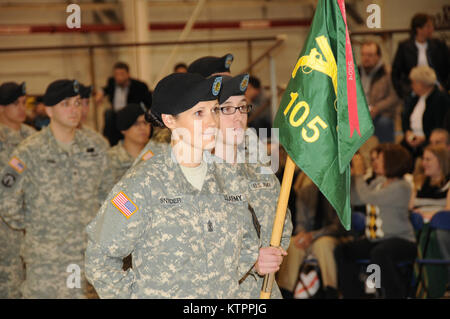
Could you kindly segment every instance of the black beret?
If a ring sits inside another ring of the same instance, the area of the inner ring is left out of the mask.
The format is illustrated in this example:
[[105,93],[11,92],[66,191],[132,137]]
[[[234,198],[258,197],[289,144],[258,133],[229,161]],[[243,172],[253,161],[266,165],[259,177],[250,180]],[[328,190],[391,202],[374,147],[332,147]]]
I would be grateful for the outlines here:
[[146,109],[143,103],[139,104],[133,103],[129,103],[131,104],[127,104],[124,108],[117,112],[116,117],[116,126],[119,131],[123,131],[129,129],[136,121],[139,116],[144,114],[146,111]]
[[80,83],[79,88],[79,90],[80,98],[85,99],[90,97],[92,92],[92,85],[90,86],[84,86],[84,85]]
[[57,104],[66,98],[73,97],[80,94],[80,88],[79,84],[77,80],[72,80],[65,79],[59,80],[53,82],[48,86],[44,95],[44,104],[47,106],[53,106]]
[[183,112],[195,106],[198,102],[205,101],[217,100],[221,88],[222,80],[221,76],[206,78],[198,74],[190,73],[173,73],[159,81],[153,93],[153,101],[151,109],[152,114],[161,120],[161,114],[168,114],[175,115]]
[[234,58],[232,54],[227,54],[222,57],[215,57],[209,56],[200,58],[191,63],[188,68],[188,73],[196,73],[200,74],[205,77],[207,77],[215,73],[230,72],[230,67],[232,62]]
[[14,102],[20,97],[25,95],[26,93],[25,86],[25,82],[21,83],[20,85],[16,83],[12,82],[5,82],[7,83],[3,83],[0,87],[0,105],[8,105]]
[[231,96],[237,96],[244,95],[248,85],[249,81],[249,74],[242,74],[234,77],[224,76],[222,88],[219,95],[219,103],[222,104]]
[[40,96],[36,96],[35,102],[36,104],[43,103],[43,95],[38,95]]

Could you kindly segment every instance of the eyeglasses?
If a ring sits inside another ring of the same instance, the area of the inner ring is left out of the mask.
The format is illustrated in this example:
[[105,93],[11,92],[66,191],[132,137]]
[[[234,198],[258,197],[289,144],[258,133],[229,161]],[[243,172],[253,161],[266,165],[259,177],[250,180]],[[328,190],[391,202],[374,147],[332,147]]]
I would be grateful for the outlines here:
[[220,111],[225,115],[230,115],[235,114],[236,110],[240,109],[239,110],[239,112],[242,114],[246,114],[250,112],[252,108],[252,105],[245,105],[237,107],[229,106],[220,107]]

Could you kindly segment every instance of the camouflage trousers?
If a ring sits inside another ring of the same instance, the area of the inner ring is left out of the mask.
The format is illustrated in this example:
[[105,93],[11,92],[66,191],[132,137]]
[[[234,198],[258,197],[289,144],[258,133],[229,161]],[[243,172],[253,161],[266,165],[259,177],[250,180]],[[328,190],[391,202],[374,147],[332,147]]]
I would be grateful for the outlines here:
[[21,297],[20,286],[23,282],[25,273],[22,259],[20,256],[20,246],[23,240],[23,232],[12,229],[8,226],[0,219],[0,299],[16,299]]

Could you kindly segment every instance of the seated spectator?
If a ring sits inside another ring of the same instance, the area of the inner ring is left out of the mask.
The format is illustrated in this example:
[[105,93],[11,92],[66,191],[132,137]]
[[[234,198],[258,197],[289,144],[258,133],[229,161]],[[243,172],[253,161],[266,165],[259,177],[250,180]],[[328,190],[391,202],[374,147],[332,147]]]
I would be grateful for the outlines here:
[[382,146],[378,145],[372,149],[370,153],[371,165],[371,167],[367,170],[365,176],[364,174],[364,179],[368,185],[369,185],[377,178],[382,176],[382,172],[380,169],[381,165],[380,164],[380,154]]
[[411,37],[399,44],[394,60],[392,68],[392,82],[397,93],[400,98],[405,99],[411,94],[411,84],[408,77],[412,69],[416,66],[428,66],[434,69],[437,75],[435,82],[443,91],[450,89],[449,73],[450,67],[450,63],[449,52],[445,42],[432,38],[434,28],[433,21],[433,17],[427,14],[419,13],[412,18],[411,25]]
[[188,68],[186,64],[184,63],[177,63],[174,67],[173,72],[176,73],[187,73],[187,68]]
[[442,128],[445,115],[450,106],[449,98],[437,88],[435,84],[436,80],[436,74],[430,67],[424,66],[412,68],[410,75],[411,83],[415,96],[408,97],[405,102],[405,107],[402,118],[402,124],[405,135],[402,145],[406,147],[411,153],[414,159],[421,156],[426,140],[429,139],[432,130],[436,128]]
[[[428,143],[429,146],[444,146],[450,153],[450,136],[447,130],[442,128],[438,128],[433,130],[430,136]],[[412,180],[413,188],[415,184],[416,185],[423,185],[425,175],[424,174],[422,162],[422,156],[416,159],[414,166],[414,170],[412,176]]]
[[449,152],[450,150],[450,136],[449,132],[445,129],[439,128],[433,130],[430,136],[429,141],[429,145],[434,146],[442,146],[446,147]]
[[[450,171],[450,159],[448,147],[445,143],[444,145],[430,145],[424,151],[422,163],[424,178],[415,179],[422,184],[415,185],[415,189],[412,195],[410,203],[410,210],[421,214],[426,222],[429,221],[436,212],[444,210],[450,210],[450,181],[449,177]],[[436,237],[443,259],[450,259],[450,232],[443,230],[436,230]],[[449,273],[448,279],[450,283],[450,267],[448,267]]]
[[423,173],[424,177],[415,179],[416,181],[410,204],[410,210],[421,214],[427,222],[437,211],[448,209],[450,210],[450,194],[449,190],[450,186],[449,176],[450,172],[450,160],[448,151],[446,147],[441,145],[435,146],[429,145],[424,151],[422,161]]
[[152,98],[151,93],[145,83],[130,77],[129,70],[129,66],[123,62],[117,62],[113,68],[113,76],[108,79],[107,84],[104,88],[99,90],[96,95],[96,100],[97,104],[101,103],[105,95],[108,97],[113,109],[105,110],[105,123],[103,133],[105,137],[109,140],[111,146],[114,146],[123,137],[116,127],[116,122],[117,112],[123,108],[129,103],[134,103],[138,104],[142,102],[147,108],[151,108]]
[[370,263],[378,265],[382,274],[381,287],[382,296],[389,298],[402,298],[407,296],[407,286],[396,266],[398,262],[413,261],[416,256],[416,246],[414,230],[409,220],[408,204],[411,194],[411,188],[408,182],[403,179],[403,175],[407,172],[410,165],[411,158],[407,151],[401,146],[396,144],[382,144],[379,155],[379,170],[384,179],[379,179],[375,186],[370,187],[363,179],[364,165],[360,155],[355,155],[352,162],[352,186],[355,196],[351,196],[352,204],[365,204],[367,211],[365,237],[361,239],[338,246],[335,251],[336,260],[338,267],[338,274],[339,288],[345,298],[356,298],[364,296],[363,289],[364,285],[359,279],[360,266],[356,261],[360,259],[370,259]]
[[[380,161],[381,157],[380,154],[382,146],[381,143],[373,148],[370,152],[370,165],[364,174],[363,178],[369,187],[374,188],[380,181],[380,179],[386,178],[382,174]],[[365,214],[366,209],[366,205],[352,205],[352,211],[364,213]],[[351,198],[358,195],[353,193],[356,191],[353,187],[351,190]],[[360,152],[357,153],[362,155]],[[366,165],[363,166],[366,167]]]
[[394,121],[397,109],[400,102],[391,83],[391,77],[381,58],[381,50],[379,45],[375,42],[371,41],[367,41],[362,44],[361,49],[361,65],[359,68],[361,77],[361,81],[369,106],[375,129],[375,134],[381,143],[390,142],[394,142]]
[[296,203],[296,227],[288,249],[288,253],[280,267],[277,280],[278,284],[281,288],[290,292],[294,292],[299,274],[299,268],[306,256],[311,253],[317,258],[321,273],[322,283],[325,293],[325,298],[337,298],[337,279],[336,266],[333,253],[335,247],[346,239],[347,235],[339,220],[336,212],[316,186],[309,178],[305,176],[303,184],[297,196]]

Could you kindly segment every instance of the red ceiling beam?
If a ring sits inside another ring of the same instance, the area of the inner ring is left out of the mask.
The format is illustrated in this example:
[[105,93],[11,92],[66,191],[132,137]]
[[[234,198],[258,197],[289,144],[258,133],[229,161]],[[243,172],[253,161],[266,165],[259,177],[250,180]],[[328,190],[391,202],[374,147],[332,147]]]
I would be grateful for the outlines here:
[[[100,33],[125,31],[124,25],[120,24],[110,24],[106,25],[102,24],[82,24],[81,28],[77,29],[70,29],[65,25],[0,25],[0,34],[19,34],[42,33],[62,33],[79,32],[83,33],[90,32],[100,32]],[[226,21],[204,22],[198,22],[194,24],[193,29],[195,30],[218,29],[265,29],[277,27],[305,27],[310,25],[311,21],[310,19],[267,19],[263,20]],[[167,31],[182,30],[185,26],[184,22],[172,22],[168,23],[150,23],[148,28],[152,31]]]

